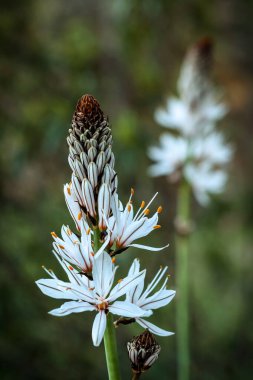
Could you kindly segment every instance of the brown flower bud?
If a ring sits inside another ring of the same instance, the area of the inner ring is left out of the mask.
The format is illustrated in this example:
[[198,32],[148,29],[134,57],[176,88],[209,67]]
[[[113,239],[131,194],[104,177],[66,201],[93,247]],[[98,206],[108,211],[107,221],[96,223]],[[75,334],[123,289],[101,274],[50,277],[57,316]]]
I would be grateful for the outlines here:
[[141,373],[147,371],[153,364],[158,358],[161,348],[152,335],[149,330],[145,330],[143,333],[138,336],[133,338],[130,342],[127,343],[128,354],[131,362],[132,369],[134,373]]

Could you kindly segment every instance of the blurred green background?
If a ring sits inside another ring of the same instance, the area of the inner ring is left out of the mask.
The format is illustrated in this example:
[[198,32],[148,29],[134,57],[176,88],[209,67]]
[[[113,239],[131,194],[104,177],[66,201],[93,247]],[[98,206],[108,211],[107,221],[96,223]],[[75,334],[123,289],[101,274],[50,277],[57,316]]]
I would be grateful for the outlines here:
[[[164,178],[150,179],[146,173],[149,162],[146,156],[147,147],[156,142],[162,129],[153,122],[153,112],[175,89],[180,65],[187,48],[199,38],[208,34],[215,40],[215,78],[224,89],[226,100],[232,109],[220,126],[226,137],[237,147],[227,191],[204,210],[193,201],[192,206],[196,224],[190,259],[190,290],[191,378],[195,380],[218,380],[253,379],[252,345],[253,341],[252,307],[252,251],[253,197],[252,182],[253,52],[253,1],[227,0],[222,1],[136,0],[121,1],[13,0],[2,2],[0,16],[0,35],[1,47],[0,70],[2,92],[0,96],[1,128],[0,150],[1,180],[1,264],[0,273],[1,295],[0,377],[4,380],[20,379],[49,380],[106,379],[103,347],[93,348],[91,340],[92,313],[73,315],[63,318],[48,316],[47,311],[59,305],[58,301],[42,296],[33,281],[45,276],[40,265],[44,265],[63,275],[51,253],[51,230],[59,232],[61,225],[72,222],[65,205],[62,189],[71,174],[67,162],[67,147],[65,139],[77,99],[84,93],[91,93],[99,100],[105,113],[109,115],[113,130],[115,152],[121,198],[126,202],[131,186],[136,189],[135,199],[138,204],[143,199],[148,200],[155,191],[160,192],[153,209],[161,203],[165,208],[160,220],[163,228],[144,240],[146,244],[163,245],[170,241],[170,248],[160,254],[129,250],[125,261],[121,259],[124,271],[136,254],[152,277],[161,264],[168,264],[171,275],[170,286],[174,288],[174,242],[173,221],[175,209],[175,190]],[[162,346],[160,359],[143,379],[176,379],[176,359],[175,336],[157,339]],[[117,330],[123,379],[131,378],[126,351],[126,341],[142,330],[138,326],[122,327]],[[175,331],[175,300],[168,307],[157,312],[155,319],[161,327]]]

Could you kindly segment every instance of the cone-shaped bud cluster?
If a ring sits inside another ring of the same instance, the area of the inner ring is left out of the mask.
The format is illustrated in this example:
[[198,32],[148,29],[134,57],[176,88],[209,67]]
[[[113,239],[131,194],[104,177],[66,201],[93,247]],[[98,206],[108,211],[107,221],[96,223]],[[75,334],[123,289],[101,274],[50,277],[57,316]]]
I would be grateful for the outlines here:
[[130,359],[133,372],[138,373],[144,372],[148,370],[158,358],[161,348],[154,338],[154,336],[148,331],[150,330],[146,330],[138,336],[133,338],[130,342],[127,343],[128,354]]
[[202,98],[209,94],[212,87],[210,79],[209,81],[210,76],[213,58],[213,44],[211,39],[206,37],[197,42],[188,52],[184,61],[181,71],[178,85],[178,89],[181,97],[184,101],[188,103],[190,107],[197,107],[199,102],[203,100]]
[[117,189],[117,176],[114,170],[114,155],[112,151],[112,136],[108,121],[104,115],[97,100],[92,95],[84,95],[78,102],[73,116],[72,123],[67,140],[69,147],[69,154],[68,161],[73,172],[72,177],[72,187],[75,198],[83,210],[94,224],[99,223],[100,230],[106,228],[102,215],[108,216],[110,212],[111,208],[110,204],[112,195]]

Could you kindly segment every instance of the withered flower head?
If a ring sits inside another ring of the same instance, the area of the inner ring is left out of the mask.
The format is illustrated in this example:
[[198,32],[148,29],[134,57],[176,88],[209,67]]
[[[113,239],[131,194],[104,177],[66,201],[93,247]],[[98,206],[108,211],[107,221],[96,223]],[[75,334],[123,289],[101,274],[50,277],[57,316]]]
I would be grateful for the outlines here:
[[[73,172],[72,179],[72,187],[75,198],[83,210],[90,219],[93,224],[100,224],[101,229],[106,229],[103,220],[101,209],[105,215],[109,214],[111,197],[117,188],[117,176],[114,170],[114,155],[112,151],[112,136],[108,121],[100,107],[98,102],[92,95],[83,95],[78,102],[73,117],[71,126],[67,140],[69,147],[69,164]],[[99,198],[101,203],[99,208]]]
[[204,37],[191,47],[186,55],[184,62],[182,66],[181,72],[178,85],[180,95],[184,101],[194,108],[203,102],[203,98],[209,95],[212,90],[212,87],[210,78],[212,70],[213,52],[213,44],[212,40],[208,37]]
[[159,344],[156,341],[154,337],[149,330],[145,330],[143,333],[138,336],[133,338],[130,342],[127,343],[128,354],[130,359],[133,372],[137,373],[141,373],[147,371],[153,364],[158,358],[161,348]]

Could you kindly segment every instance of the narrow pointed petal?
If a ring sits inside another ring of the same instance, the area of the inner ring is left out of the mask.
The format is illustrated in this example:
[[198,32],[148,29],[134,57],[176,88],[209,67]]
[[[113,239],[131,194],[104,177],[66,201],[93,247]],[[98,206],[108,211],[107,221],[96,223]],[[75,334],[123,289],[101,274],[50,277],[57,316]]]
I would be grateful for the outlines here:
[[41,279],[35,282],[37,286],[38,286],[42,293],[52,298],[59,299],[76,299],[76,300],[80,299],[80,296],[76,295],[76,296],[71,293],[71,292],[66,289],[70,289],[73,285],[70,283],[66,283],[61,281],[57,279]]
[[146,272],[145,270],[142,271],[132,276],[128,276],[125,278],[118,284],[113,288],[111,292],[109,298],[108,296],[108,301],[113,301],[130,291],[132,287],[135,287],[139,282],[144,281],[145,276]]
[[114,269],[114,264],[113,264],[110,256],[104,251],[98,256],[100,257],[96,257],[93,264],[93,268],[92,272],[93,276],[93,280],[95,285],[96,292],[102,297],[106,297],[110,289],[112,277],[113,277],[115,272]]
[[170,246],[169,245],[169,244],[166,245],[162,247],[153,247],[140,244],[130,244],[129,247],[133,247],[141,249],[143,249],[151,251],[160,251]]
[[145,311],[143,310],[139,307],[130,302],[126,301],[116,301],[111,305],[109,307],[109,311],[114,314],[126,317],[132,317],[130,318],[140,317],[145,315]]
[[107,321],[106,316],[104,311],[99,311],[101,312],[98,312],[93,323],[92,332],[92,338],[94,346],[99,346],[103,338],[106,327],[106,323]]
[[176,291],[164,289],[166,290],[159,291],[150,297],[147,298],[140,302],[139,306],[143,308],[148,310],[151,309],[157,309],[166,305],[171,302],[171,301],[174,297],[176,293]]
[[146,328],[152,333],[159,336],[167,336],[174,335],[174,333],[160,328],[157,326],[141,318],[137,318],[139,319],[136,319],[136,322],[140,324],[143,328]]
[[49,314],[60,317],[68,315],[72,313],[77,313],[87,311],[91,311],[96,310],[95,307],[86,302],[81,301],[83,302],[69,301],[71,302],[65,302],[61,307],[50,311]]

